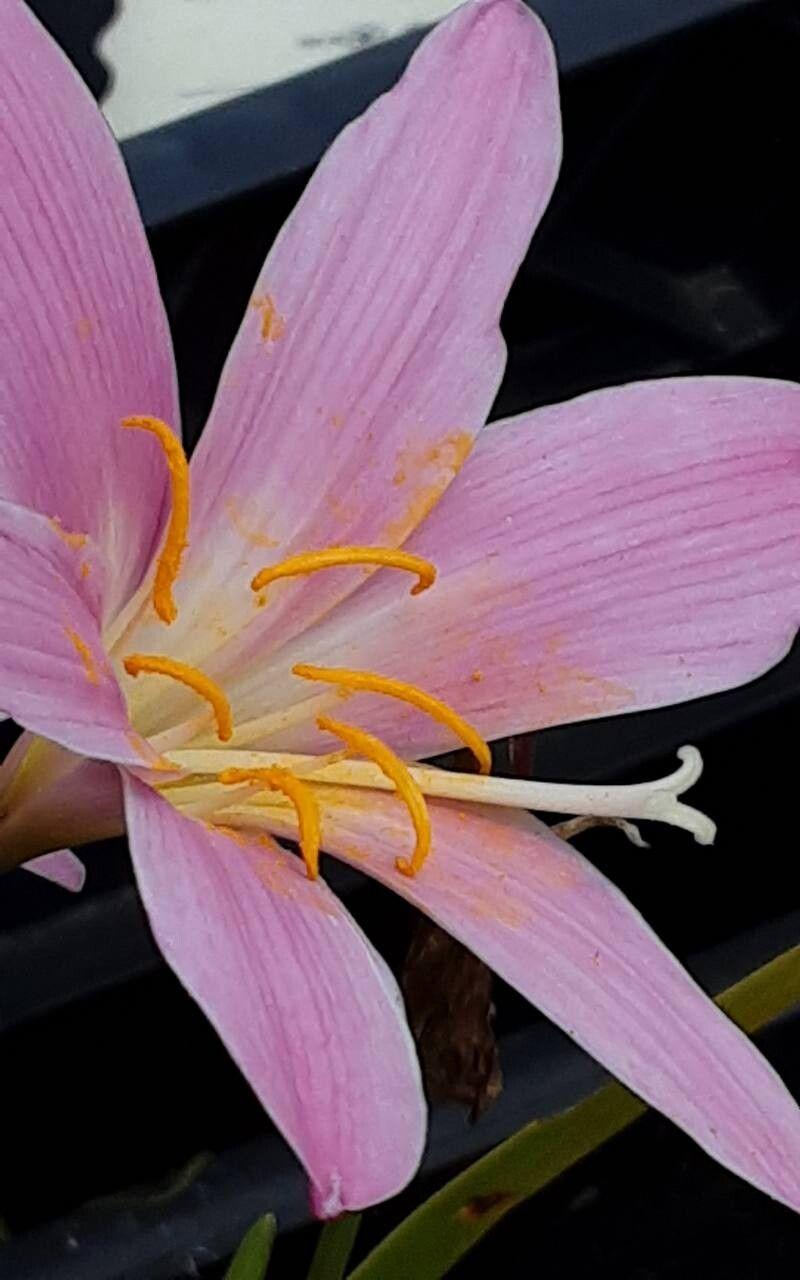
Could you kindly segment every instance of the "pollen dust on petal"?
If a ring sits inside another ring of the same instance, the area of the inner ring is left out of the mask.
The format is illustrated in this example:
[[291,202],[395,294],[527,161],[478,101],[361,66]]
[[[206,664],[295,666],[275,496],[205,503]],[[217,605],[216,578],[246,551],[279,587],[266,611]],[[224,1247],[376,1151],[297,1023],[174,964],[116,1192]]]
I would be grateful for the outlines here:
[[91,567],[88,561],[83,561],[80,565],[80,574],[83,579],[90,577]]
[[284,335],[286,328],[285,318],[278,311],[272,295],[268,294],[254,296],[251,301],[251,307],[260,312],[261,320],[260,334],[263,341],[269,343],[277,341]]
[[370,857],[370,853],[358,845],[351,843],[341,845],[341,856],[350,861],[360,863],[364,863],[368,861]]
[[252,841],[239,829],[220,823],[214,823],[208,820],[204,824],[209,831],[217,833],[230,840],[239,847],[247,847]]
[[224,501],[224,510],[235,532],[251,545],[260,548],[273,548],[279,545],[279,541],[269,536],[261,523],[260,514],[255,508],[253,502],[230,494]]
[[[460,911],[467,917],[482,923],[488,921],[512,930],[518,930],[530,923],[530,911],[522,908],[507,885],[508,877],[506,868],[513,860],[518,851],[518,834],[507,832],[501,824],[492,824],[491,833],[492,849],[485,860],[483,888],[472,886],[466,891],[461,891],[448,881],[446,873],[442,878],[442,886],[457,898]],[[435,886],[443,872],[432,864],[424,870],[431,884]]]
[[82,548],[88,540],[88,534],[79,532],[74,532],[64,529],[59,517],[53,516],[49,522],[51,527],[66,545],[76,550]]
[[93,329],[91,320],[85,316],[78,319],[76,326],[77,337],[84,342],[88,340],[92,335]]
[[252,851],[252,865],[257,876],[269,893],[293,900],[302,894],[303,908],[331,918],[336,916],[336,909],[323,893],[306,892],[306,886],[310,883],[306,876],[302,860],[286,852],[266,835],[258,839],[263,851]]
[[630,706],[635,700],[634,690],[620,682],[591,672],[562,655],[566,639],[553,635],[544,646],[544,657],[534,665],[531,682],[542,701],[541,710],[537,717],[542,725],[565,722],[614,713]]
[[89,646],[73,628],[66,626],[64,632],[81,660],[87,680],[91,684],[96,686],[100,684],[101,677],[91,650]]
[[485,901],[475,899],[465,904],[465,910],[473,915],[478,922],[489,921],[503,925],[511,929],[520,929],[526,922],[526,915],[510,902],[506,903],[496,899]]
[[325,501],[330,514],[337,520],[346,523],[351,520],[357,513],[351,500],[349,503],[345,498],[334,495],[327,495]]
[[402,513],[386,525],[385,540],[391,544],[400,544],[425,518],[435,506],[468,457],[473,445],[473,437],[468,431],[449,432],[435,443],[420,447],[405,446],[397,451],[396,465],[392,480],[394,487],[406,491],[406,504]]

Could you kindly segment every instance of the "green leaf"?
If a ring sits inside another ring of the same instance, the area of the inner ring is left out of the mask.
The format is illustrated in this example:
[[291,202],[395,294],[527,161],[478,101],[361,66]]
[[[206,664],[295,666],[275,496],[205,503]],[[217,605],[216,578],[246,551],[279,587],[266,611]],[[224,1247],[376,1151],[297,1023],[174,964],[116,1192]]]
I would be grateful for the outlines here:
[[326,1223],[321,1234],[308,1275],[308,1280],[342,1280],[355,1240],[361,1221],[361,1214],[344,1214],[336,1219]]
[[[612,1082],[565,1113],[531,1123],[462,1172],[416,1210],[370,1253],[349,1277],[354,1280],[438,1280],[507,1213],[643,1114],[647,1106],[620,1085]],[[787,951],[717,997],[717,1002],[746,1032],[755,1032],[800,1001],[800,947]]]
[[277,1232],[276,1218],[271,1214],[267,1214],[257,1220],[246,1234],[238,1248],[225,1275],[224,1280],[264,1280]]

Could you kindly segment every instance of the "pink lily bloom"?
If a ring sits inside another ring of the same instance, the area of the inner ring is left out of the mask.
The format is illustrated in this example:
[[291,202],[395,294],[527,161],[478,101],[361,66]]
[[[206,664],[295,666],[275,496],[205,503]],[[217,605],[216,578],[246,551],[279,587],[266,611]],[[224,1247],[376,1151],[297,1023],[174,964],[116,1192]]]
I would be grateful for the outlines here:
[[[0,0],[0,546],[0,707],[24,729],[0,776],[0,856],[7,867],[48,854],[30,867],[79,888],[80,867],[63,848],[127,830],[136,877],[158,945],[305,1166],[321,1217],[393,1195],[416,1171],[427,1122],[416,1056],[392,974],[317,872],[319,846],[406,897],[468,946],[636,1092],[675,1121],[715,1158],[781,1202],[800,1208],[800,1112],[771,1066],[701,991],[612,884],[526,809],[664,819],[709,842],[714,824],[678,799],[701,767],[689,747],[676,774],[647,786],[586,788],[491,778],[486,738],[690,699],[753,679],[786,654],[800,618],[800,388],[775,381],[716,377],[655,381],[601,391],[482,430],[504,368],[500,307],[557,178],[560,132],[555,57],[542,25],[519,0],[471,0],[424,40],[399,85],[344,131],[324,158],[266,261],[222,375],[215,405],[189,471],[178,439],[174,361],[146,241],[119,153],[87,91],[21,0]],[[484,772],[464,775],[414,763],[463,742]],[[301,858],[276,842],[299,838]]]

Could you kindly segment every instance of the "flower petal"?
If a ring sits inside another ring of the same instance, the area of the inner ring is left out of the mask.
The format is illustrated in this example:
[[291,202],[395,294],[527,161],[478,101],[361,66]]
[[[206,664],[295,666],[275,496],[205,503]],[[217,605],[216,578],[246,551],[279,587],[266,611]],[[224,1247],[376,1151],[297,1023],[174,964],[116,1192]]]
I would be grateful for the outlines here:
[[[48,867],[58,872],[68,864],[68,851],[59,848],[65,844],[76,846],[125,834],[119,771],[115,766],[72,753],[50,741],[25,731],[17,739],[0,766],[0,869],[6,870],[32,859],[28,868],[43,875]],[[53,850],[59,851],[59,863],[45,860]]]
[[75,548],[45,517],[0,500],[0,552],[3,568],[0,577],[0,704],[21,725],[72,750],[111,761],[141,767],[155,755],[132,730],[121,691],[105,656],[99,628],[99,600],[105,575],[102,559],[89,543]]
[[83,889],[86,877],[86,871],[84,865],[71,850],[61,849],[38,857],[25,864],[24,869],[53,883],[70,892],[77,893]]
[[[378,579],[238,688],[234,700],[274,705],[292,696],[287,672],[294,661],[378,670],[431,689],[469,719],[488,737],[682,701],[735,686],[761,674],[787,654],[800,618],[800,387],[756,378],[688,378],[648,382],[604,390],[487,429],[466,469],[407,548],[438,564],[437,585],[412,599],[394,581]],[[353,704],[352,716],[410,758],[447,749],[453,741],[438,725],[409,710],[365,696]],[[301,751],[316,741],[306,724],[274,742]],[[307,685],[293,697],[308,697]]]
[[126,808],[134,869],[156,939],[169,964],[209,1018],[259,1098],[309,1171],[316,1210],[323,1218],[365,1206],[394,1194],[412,1177],[420,1158],[425,1135],[425,1108],[415,1053],[396,984],[388,969],[323,882],[307,880],[301,861],[273,844],[246,843],[183,817],[141,782],[125,778]]
[[[206,612],[229,630],[248,620],[260,638],[302,626],[363,582],[362,570],[339,570],[275,588],[268,609],[256,614],[247,581],[258,568],[296,552],[343,544],[400,545],[456,475],[494,399],[506,357],[498,325],[504,298],[552,189],[561,155],[555,57],[542,25],[519,0],[482,0],[461,7],[423,43],[398,86],[346,129],[326,154],[266,261],[226,367],[215,405],[192,462],[195,537],[187,557],[185,629],[197,637],[197,589],[204,591]],[[181,643],[179,618],[169,643]]]
[[429,803],[433,829],[432,853],[421,872],[411,880],[395,871],[395,857],[407,855],[413,839],[406,811],[394,798],[339,790],[325,804],[323,787],[316,790],[323,798],[324,846],[408,899],[479,956],[634,1091],[685,1130],[714,1158],[776,1199],[800,1210],[800,1111],[776,1073],[754,1046],[698,987],[622,894],[589,862],[526,813],[501,816],[471,805],[468,812],[448,802]]
[[0,0],[0,267],[4,284],[0,296],[0,496],[60,518],[67,529],[89,533],[104,547],[112,567],[110,607],[125,599],[140,579],[152,553],[165,491],[165,476],[150,441],[120,429],[120,418],[134,413],[153,413],[177,425],[175,375],[166,321],[144,232],[119,151],[95,104],[73,68],[21,0]]

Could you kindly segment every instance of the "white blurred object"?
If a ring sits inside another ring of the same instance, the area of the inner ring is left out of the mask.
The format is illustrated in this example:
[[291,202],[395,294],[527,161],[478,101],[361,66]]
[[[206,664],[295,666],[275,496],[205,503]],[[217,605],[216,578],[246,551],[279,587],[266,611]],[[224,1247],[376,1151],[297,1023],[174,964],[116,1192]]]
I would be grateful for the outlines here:
[[112,74],[111,90],[102,107],[117,137],[123,139],[205,109],[392,38],[418,26],[432,23],[457,6],[459,0],[119,0],[119,14],[99,40],[98,53]]

